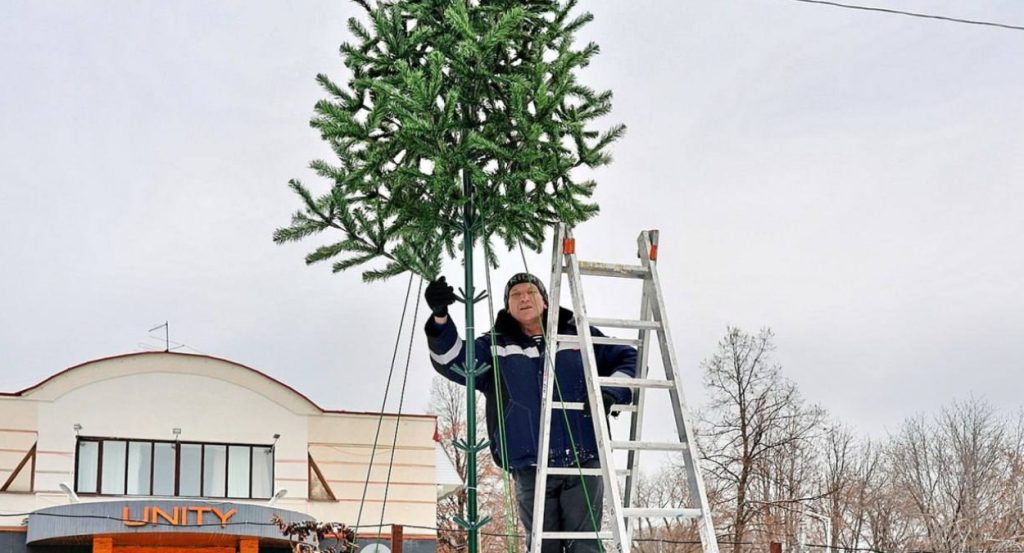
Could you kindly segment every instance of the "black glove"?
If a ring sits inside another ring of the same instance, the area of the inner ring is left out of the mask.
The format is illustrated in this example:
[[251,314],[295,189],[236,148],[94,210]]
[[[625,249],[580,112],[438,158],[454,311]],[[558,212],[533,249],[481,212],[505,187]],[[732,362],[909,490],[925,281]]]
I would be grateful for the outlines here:
[[445,277],[441,277],[429,283],[424,293],[425,299],[434,316],[443,317],[448,315],[448,306],[456,301],[453,287],[447,284]]
[[[613,416],[617,417],[619,413],[618,412],[611,416],[611,410],[613,405],[616,404],[616,400],[609,392],[602,391],[602,397],[603,409],[606,417]],[[590,404],[588,400],[584,405],[583,412],[584,416],[589,417],[591,416]]]
[[619,413],[620,412],[616,412],[613,416],[611,412],[613,405],[617,403],[616,400],[610,393],[602,391],[602,395],[603,405],[606,417],[611,416],[618,417]]

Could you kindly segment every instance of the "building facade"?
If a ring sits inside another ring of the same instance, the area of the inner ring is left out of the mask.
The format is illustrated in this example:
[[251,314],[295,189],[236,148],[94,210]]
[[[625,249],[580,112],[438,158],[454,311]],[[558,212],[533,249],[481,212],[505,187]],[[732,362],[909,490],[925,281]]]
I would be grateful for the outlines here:
[[437,499],[461,485],[435,440],[434,416],[363,413],[325,410],[288,386],[244,365],[208,356],[149,352],[106,358],[71,367],[26,390],[0,394],[0,553],[94,552],[99,553],[252,553],[290,549],[289,542],[274,521],[330,521],[358,527],[360,549],[383,551],[391,546],[392,525],[402,525],[404,551],[434,552]]

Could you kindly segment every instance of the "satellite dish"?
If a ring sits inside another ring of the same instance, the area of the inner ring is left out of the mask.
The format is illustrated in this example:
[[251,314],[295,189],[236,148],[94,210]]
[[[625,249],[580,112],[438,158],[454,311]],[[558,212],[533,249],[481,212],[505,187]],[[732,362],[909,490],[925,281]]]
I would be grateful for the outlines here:
[[391,549],[382,543],[372,543],[374,544],[369,544],[360,549],[358,553],[390,553]]

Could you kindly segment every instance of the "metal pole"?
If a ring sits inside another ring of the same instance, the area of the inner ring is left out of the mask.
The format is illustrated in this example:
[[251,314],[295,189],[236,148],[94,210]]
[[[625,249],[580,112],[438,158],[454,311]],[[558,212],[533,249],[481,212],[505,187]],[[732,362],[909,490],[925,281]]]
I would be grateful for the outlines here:
[[832,523],[831,519],[808,509],[804,509],[803,513],[824,523],[825,527],[825,553],[831,553],[831,549]]
[[798,534],[798,541],[799,545],[800,553],[809,553],[806,544],[806,540],[805,523],[803,517],[799,517],[798,527],[799,525]]
[[478,545],[477,468],[475,386],[477,366],[475,354],[475,337],[474,304],[475,292],[473,284],[473,254],[475,215],[473,199],[473,189],[468,173],[463,169],[463,190],[467,199],[464,209],[464,252],[465,338],[465,358],[467,421],[466,430],[467,478],[467,519],[468,525],[467,544],[469,553],[477,553]]

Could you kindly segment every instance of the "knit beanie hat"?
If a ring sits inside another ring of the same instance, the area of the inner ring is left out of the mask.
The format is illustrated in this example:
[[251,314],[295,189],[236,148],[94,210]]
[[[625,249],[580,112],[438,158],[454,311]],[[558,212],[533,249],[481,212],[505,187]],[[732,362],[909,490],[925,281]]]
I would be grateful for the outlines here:
[[543,300],[546,306],[548,303],[548,298],[546,288],[539,278],[529,273],[523,272],[515,274],[511,277],[506,285],[504,292],[504,303],[505,309],[508,309],[509,303],[509,297],[511,289],[516,285],[524,283],[534,284],[538,289]]

